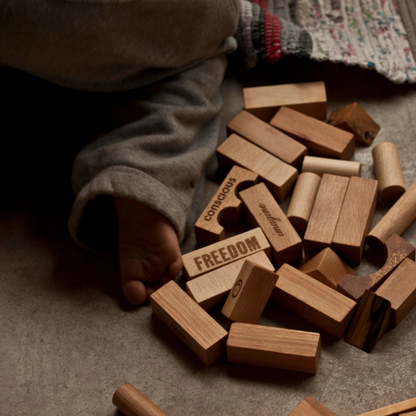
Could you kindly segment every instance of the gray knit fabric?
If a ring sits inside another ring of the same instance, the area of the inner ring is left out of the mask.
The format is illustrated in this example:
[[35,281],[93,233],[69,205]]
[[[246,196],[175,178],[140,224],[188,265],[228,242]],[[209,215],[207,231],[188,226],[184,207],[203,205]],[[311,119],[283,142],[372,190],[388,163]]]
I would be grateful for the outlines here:
[[414,56],[416,56],[416,0],[398,0],[399,10],[400,8],[400,14],[402,18],[407,33],[407,37],[412,50]]

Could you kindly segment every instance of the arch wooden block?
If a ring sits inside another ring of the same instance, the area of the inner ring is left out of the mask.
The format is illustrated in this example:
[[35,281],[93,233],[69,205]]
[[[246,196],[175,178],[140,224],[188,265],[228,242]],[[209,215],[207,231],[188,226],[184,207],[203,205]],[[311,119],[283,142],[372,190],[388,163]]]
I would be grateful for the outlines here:
[[233,166],[226,178],[219,187],[217,191],[195,224],[195,234],[197,242],[201,245],[208,245],[225,239],[225,234],[223,225],[236,224],[240,221],[241,201],[236,196],[238,191],[253,184],[257,183],[258,175],[251,171],[241,168],[237,166]]
[[233,134],[226,139],[217,149],[218,160],[220,165],[238,165],[257,173],[262,180],[268,187],[279,203],[283,202],[289,195],[295,183],[298,176],[298,171],[294,167],[289,165],[262,149],[237,135]]
[[233,323],[231,326],[226,346],[228,361],[235,363],[293,371],[314,374],[317,372],[321,349],[320,334],[311,332],[300,331],[242,323]]
[[317,157],[311,156],[306,156],[303,160],[302,168],[302,172],[309,172],[314,173],[321,176],[326,173],[340,176],[344,176],[349,177],[354,176],[361,177],[361,163],[356,161],[341,160],[337,160],[328,158]]
[[289,416],[337,416],[337,415],[308,395],[290,414]]
[[404,401],[375,410],[359,415],[360,416],[396,416],[400,415],[405,412],[416,411],[416,397],[408,400]]

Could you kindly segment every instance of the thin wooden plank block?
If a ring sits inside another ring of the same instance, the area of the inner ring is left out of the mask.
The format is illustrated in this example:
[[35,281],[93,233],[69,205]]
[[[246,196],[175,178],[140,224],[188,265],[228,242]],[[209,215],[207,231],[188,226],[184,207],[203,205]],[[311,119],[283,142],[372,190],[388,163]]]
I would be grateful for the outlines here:
[[360,416],[397,416],[404,412],[412,411],[416,411],[416,397],[408,400],[404,401],[385,407],[375,410],[359,415]]
[[262,149],[237,135],[234,134],[229,137],[218,147],[217,152],[218,160],[220,165],[232,165],[236,164],[257,173],[266,184],[278,202],[281,203],[288,197],[295,183],[298,176],[298,171],[294,167],[289,165]]
[[305,115],[283,106],[276,114],[270,122],[270,124],[297,140],[308,148],[308,153],[313,156],[329,157],[337,159],[348,160],[353,156],[355,149],[354,135],[311,117]]
[[227,124],[227,131],[229,135],[235,133],[241,136],[292,166],[297,167],[301,164],[303,158],[307,153],[307,148],[295,140],[263,121],[248,112],[243,110]]
[[363,178],[351,177],[348,186],[333,238],[332,244],[332,248],[345,259],[354,264],[360,264],[362,257],[365,244],[365,238],[370,230],[377,202],[378,190],[378,180]]
[[255,324],[257,323],[272,293],[278,277],[274,272],[260,266],[246,259],[241,269],[222,309],[222,314],[233,321]]
[[310,156],[306,156],[303,160],[302,168],[302,172],[311,172],[322,176],[324,173],[347,177],[356,176],[361,177],[361,163],[356,161],[342,160],[338,160],[334,159]]
[[410,411],[412,412],[401,413],[400,416],[416,416],[416,411]]
[[153,313],[161,319],[206,365],[209,365],[222,356],[225,350],[226,339],[228,334],[221,325],[220,325],[204,310],[181,289],[174,281],[170,281],[155,292],[150,297]]
[[327,113],[327,99],[324,81],[313,82],[292,84],[275,85],[259,87],[252,87],[243,89],[244,101],[245,109],[252,114],[267,122],[269,122],[281,106],[286,106],[302,113],[321,120],[325,120]]
[[300,271],[285,263],[276,273],[279,277],[272,295],[271,299],[312,323],[338,338],[342,338],[354,311],[357,303],[350,299]]
[[270,246],[264,234],[260,228],[256,228],[246,232],[199,249],[183,255],[183,273],[187,280],[193,279],[203,274],[207,273],[259,251],[264,251],[270,258],[271,252]]
[[289,416],[337,416],[337,415],[308,395],[290,414]]
[[263,231],[271,246],[273,255],[274,263],[277,268],[284,263],[293,263],[302,258],[302,241],[290,222],[264,183],[260,183],[243,191],[239,194],[243,202],[244,207],[244,211],[249,222],[253,227],[259,226]]
[[312,253],[331,246],[333,237],[344,200],[348,185],[350,179],[346,177],[324,174],[317,194],[315,202],[309,221],[304,237],[304,248],[306,254]]
[[236,195],[238,191],[257,183],[258,175],[255,173],[237,166],[233,166],[229,173],[219,187],[217,191],[195,224],[195,234],[197,242],[201,245],[208,245],[225,239],[224,225],[233,224],[238,224],[240,220],[241,202]]
[[226,299],[235,282],[238,275],[245,261],[248,260],[272,271],[276,271],[274,267],[267,256],[264,251],[261,251],[236,261],[213,271],[205,274],[195,279],[191,280],[186,283],[186,290],[189,296],[197,302],[204,310],[208,311],[215,305]]
[[235,363],[293,371],[314,374],[317,372],[321,349],[320,334],[311,332],[300,331],[242,323],[233,323],[231,326],[226,346],[228,361]]

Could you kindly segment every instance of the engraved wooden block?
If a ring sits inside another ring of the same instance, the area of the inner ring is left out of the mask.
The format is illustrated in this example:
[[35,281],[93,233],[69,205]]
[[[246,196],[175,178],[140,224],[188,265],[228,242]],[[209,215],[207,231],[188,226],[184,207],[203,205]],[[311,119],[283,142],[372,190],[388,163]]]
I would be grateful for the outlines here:
[[327,113],[327,100],[325,86],[324,82],[320,81],[314,82],[292,84],[274,85],[268,86],[247,88],[243,89],[245,109],[252,114],[267,122],[269,122],[281,106],[286,106],[309,116],[317,118],[325,121]]
[[315,252],[331,246],[333,240],[333,236],[335,231],[350,178],[339,176],[324,174],[317,194],[315,202],[309,221],[304,237],[304,248],[306,254]]
[[303,160],[302,168],[302,172],[310,172],[322,176],[324,173],[348,177],[355,176],[361,177],[361,163],[356,161],[342,160],[338,160],[334,159],[310,156],[306,156]]
[[321,349],[320,334],[311,332],[300,331],[242,323],[233,323],[231,326],[226,346],[228,361],[235,363],[300,372],[312,374],[316,374],[320,356]]
[[308,396],[291,412],[289,416],[337,416],[337,415],[315,400],[312,397]]
[[327,157],[345,160],[349,160],[354,155],[355,146],[354,135],[311,117],[305,115],[283,106],[276,114],[270,122],[270,124],[297,140],[308,148],[308,153],[313,156]]
[[403,413],[403,412],[414,411],[416,410],[416,397],[408,400],[401,402],[385,407],[375,410],[359,415],[360,416],[397,416]]
[[193,279],[201,275],[211,271],[259,251],[264,251],[270,257],[271,254],[270,245],[260,227],[246,232],[199,249],[183,255],[183,273],[187,280]]
[[271,299],[312,323],[338,338],[342,338],[345,332],[354,310],[356,306],[355,302],[309,276],[285,263],[276,273],[279,277],[272,295]]
[[246,259],[252,262],[270,270],[275,271],[274,267],[267,256],[264,251],[261,251],[231,263],[227,265],[198,277],[198,278],[191,280],[186,283],[186,288],[188,295],[198,303],[204,310],[208,311],[215,305],[226,299],[235,282],[238,275]]
[[350,267],[330,248],[326,248],[319,253],[300,267],[299,270],[311,277],[319,281],[332,289],[337,290],[337,284],[347,275],[354,275],[355,271]]
[[351,133],[354,134],[355,141],[363,144],[369,146],[371,145],[373,140],[379,132],[380,127],[358,103],[353,103],[338,109],[332,112],[328,120],[329,124]]
[[246,111],[241,111],[238,115],[231,120],[227,125],[227,130],[228,134],[236,133],[292,166],[297,167],[301,164],[303,158],[307,153],[307,148],[295,140],[263,121]]
[[365,244],[365,238],[370,230],[377,202],[378,190],[378,180],[363,178],[351,177],[348,186],[333,238],[332,244],[332,248],[345,259],[354,264],[360,264],[362,257]]
[[233,321],[256,324],[259,319],[272,293],[278,277],[274,272],[260,266],[246,259],[241,269],[222,309],[222,314]]
[[181,289],[174,281],[170,281],[151,295],[150,299],[153,312],[208,366],[222,356],[225,350],[226,339],[228,334],[221,325],[220,325],[204,310]]
[[295,183],[298,176],[298,172],[294,167],[289,165],[262,149],[248,141],[234,134],[224,141],[217,149],[217,154],[220,165],[232,165],[236,164],[257,173],[266,184],[279,203],[283,202],[289,195]]
[[244,211],[249,222],[254,227],[260,226],[271,245],[275,267],[279,267],[284,263],[292,263],[302,258],[302,241],[299,236],[270,192],[264,183],[258,184],[239,193],[244,205]]
[[234,224],[238,224],[241,217],[240,213],[241,209],[241,200],[236,196],[238,191],[256,183],[258,179],[258,175],[251,171],[241,168],[237,166],[233,166],[226,178],[219,187],[217,191],[195,224],[195,234],[197,242],[201,245],[208,245],[225,239],[225,234],[223,225]]

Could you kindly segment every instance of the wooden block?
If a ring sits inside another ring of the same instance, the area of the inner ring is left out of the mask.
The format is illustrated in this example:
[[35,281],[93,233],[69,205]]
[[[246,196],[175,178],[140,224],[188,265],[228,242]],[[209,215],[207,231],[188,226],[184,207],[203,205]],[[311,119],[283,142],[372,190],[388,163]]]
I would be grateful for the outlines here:
[[338,160],[327,158],[318,157],[310,156],[305,156],[302,166],[302,172],[309,172],[314,173],[321,176],[325,173],[330,174],[349,177],[354,176],[361,177],[361,163],[356,161]]
[[262,267],[246,259],[241,269],[222,309],[222,314],[233,321],[256,324],[257,323],[272,293],[278,277],[273,271]]
[[350,267],[330,248],[326,248],[319,253],[300,267],[299,270],[311,277],[319,281],[332,289],[337,290],[337,284],[347,275],[354,275],[355,271]]
[[289,195],[296,181],[298,174],[297,170],[269,153],[237,135],[233,134],[222,143],[217,150],[218,160],[221,165],[230,165],[237,164],[258,174],[262,180],[268,187],[279,203],[283,202]]
[[313,173],[301,173],[298,178],[287,212],[287,217],[297,232],[302,235],[305,233],[320,184],[321,180],[319,176]]
[[395,328],[398,325],[416,304],[416,263],[409,259],[405,259],[396,269],[386,281],[380,287],[375,293],[379,296],[387,300],[391,303],[392,313],[392,323]]
[[368,290],[375,291],[407,257],[408,258],[414,261],[415,259],[415,248],[398,235],[394,233],[385,243],[385,265],[375,273],[365,276],[361,276],[347,275],[338,283],[337,288],[339,292],[358,302],[363,295],[366,289]]
[[378,190],[378,180],[363,178],[351,177],[348,186],[333,238],[332,244],[332,248],[345,259],[354,264],[360,264],[362,257],[365,244],[365,238],[370,230],[377,202]]
[[226,178],[219,187],[217,191],[195,224],[195,234],[197,242],[202,245],[212,244],[225,239],[225,234],[223,225],[234,224],[238,224],[240,219],[241,201],[236,196],[238,191],[257,183],[258,175],[251,171],[241,168],[237,166],[233,166]]
[[318,191],[313,209],[309,221],[304,237],[304,248],[306,254],[312,253],[331,246],[334,234],[349,182],[349,178],[339,176],[324,174]]
[[271,298],[278,303],[312,323],[338,338],[342,338],[345,332],[354,310],[356,306],[355,302],[291,266],[285,263],[276,273],[279,277]]
[[263,251],[270,257],[271,254],[270,245],[260,227],[246,232],[183,255],[182,257],[184,266],[183,271],[184,276],[189,280],[193,279],[201,275],[250,255],[256,252]]
[[252,114],[267,122],[269,122],[281,106],[286,106],[302,113],[322,120],[326,120],[327,110],[327,100],[325,86],[324,82],[320,81],[318,82],[300,83],[247,88],[243,89],[245,109]]
[[406,190],[405,186],[399,157],[397,148],[394,143],[385,142],[377,145],[373,148],[372,152],[374,164],[374,168],[376,177],[379,182],[379,190],[381,201],[390,202],[395,202],[401,197]]
[[241,111],[238,115],[231,120],[227,125],[227,131],[229,135],[235,133],[241,136],[292,166],[298,167],[301,163],[303,158],[307,153],[307,148],[295,140],[263,121],[246,111]]
[[231,326],[226,346],[228,361],[235,363],[300,372],[312,374],[316,374],[320,356],[321,349],[320,334],[311,332],[300,331],[242,323],[233,323]]
[[153,312],[208,366],[222,356],[225,350],[226,339],[228,334],[214,319],[183,291],[174,281],[170,281],[151,295],[150,299]]
[[366,352],[370,353],[386,331],[391,327],[391,306],[390,302],[370,291],[366,290],[358,304],[357,309],[350,326],[345,337],[346,342]]
[[403,413],[401,413],[400,416],[416,416],[416,410],[414,411]]
[[142,393],[129,383],[125,383],[117,389],[113,396],[112,401],[117,408],[127,416],[169,416],[164,412]]
[[254,263],[273,271],[275,271],[274,267],[267,256],[264,251],[261,251],[236,261],[225,266],[203,275],[186,283],[186,288],[188,295],[198,303],[204,310],[208,311],[215,305],[226,299],[235,282],[238,275],[246,259]]
[[329,124],[351,133],[354,134],[355,141],[363,144],[369,146],[371,145],[373,140],[379,132],[380,127],[358,103],[353,103],[338,109],[332,112],[328,120]]
[[308,148],[308,153],[314,156],[329,157],[337,159],[348,160],[353,156],[355,148],[355,143],[353,134],[337,128],[311,117],[305,115],[283,106],[276,114],[270,122],[270,124],[297,140]]
[[254,227],[260,226],[271,245],[275,267],[279,267],[284,263],[292,263],[302,258],[302,241],[278,204],[264,183],[258,184],[239,193],[244,205],[244,211],[249,222]]
[[315,400],[312,397],[308,396],[291,412],[289,416],[337,416],[337,415]]
[[405,412],[412,411],[416,410],[416,397],[408,400],[401,402],[385,407],[372,411],[359,415],[360,416],[397,416]]

